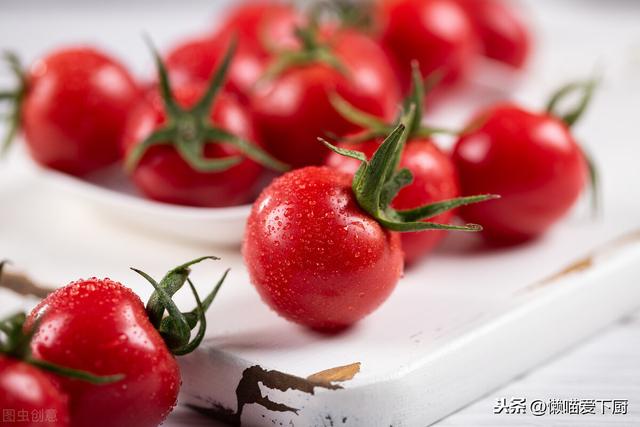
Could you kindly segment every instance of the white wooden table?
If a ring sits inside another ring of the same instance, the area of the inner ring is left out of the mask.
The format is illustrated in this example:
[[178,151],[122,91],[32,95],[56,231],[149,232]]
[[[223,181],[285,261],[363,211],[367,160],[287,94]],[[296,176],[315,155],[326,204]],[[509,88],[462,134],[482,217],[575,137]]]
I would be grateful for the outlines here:
[[[588,75],[596,63],[601,63],[610,79],[604,83],[612,90],[597,104],[587,131],[590,146],[602,162],[607,162],[607,156],[626,156],[630,158],[638,153],[636,132],[640,100],[640,4],[618,0],[617,2],[530,0],[526,3],[539,30],[538,52],[531,71],[537,84],[523,87],[515,96],[531,105],[543,100],[548,88],[564,78]],[[440,425],[632,425],[640,423],[640,317],[636,316],[609,329],[555,360],[442,421]],[[210,3],[203,0],[194,0],[178,8],[168,1],[112,2],[107,6],[98,3],[67,0],[53,4],[28,0],[4,0],[0,14],[0,49],[16,49],[27,61],[59,43],[83,41],[98,43],[121,55],[141,74],[152,68],[144,43],[138,42],[141,29],[150,32],[159,45],[165,46],[177,36],[191,33],[196,26],[205,27],[209,19],[202,11],[222,7],[225,2]],[[625,416],[546,416],[493,414],[497,398],[542,399],[629,399],[629,414]],[[65,253],[66,248],[53,248],[44,242],[28,256],[21,252],[16,260],[34,271],[50,271],[51,265],[45,260],[33,260],[55,250]],[[212,421],[181,409],[172,415],[167,425],[212,425]],[[190,250],[159,244],[157,249],[160,256],[169,260],[186,257]],[[116,268],[106,260],[96,260],[81,267],[96,274],[108,274]],[[34,225],[33,233],[45,235],[43,225]],[[599,143],[617,149],[600,152]],[[640,183],[638,170],[630,185]],[[92,247],[92,241],[83,241],[76,244]],[[4,245],[0,234],[0,251],[9,251]],[[629,200],[636,207],[639,200]]]

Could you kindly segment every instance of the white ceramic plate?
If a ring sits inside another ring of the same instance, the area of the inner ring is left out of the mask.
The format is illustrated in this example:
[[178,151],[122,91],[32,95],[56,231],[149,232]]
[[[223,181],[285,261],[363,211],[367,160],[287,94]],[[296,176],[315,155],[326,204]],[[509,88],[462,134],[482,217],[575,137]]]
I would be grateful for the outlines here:
[[[247,205],[223,208],[199,208],[174,205],[156,202],[145,198],[135,189],[129,180],[117,166],[82,179],[38,166],[32,161],[24,148],[22,141],[16,141],[10,165],[15,170],[32,172],[37,180],[51,187],[52,191],[66,193],[115,220],[129,224],[136,228],[157,234],[187,241],[219,246],[239,245],[242,239],[245,225],[251,206]],[[499,99],[505,95],[489,85],[479,85],[465,89],[466,93],[461,93],[451,97],[435,111],[433,122],[453,127],[458,126],[470,116],[473,109],[491,99]]]
[[182,240],[209,245],[232,246],[240,244],[251,205],[220,208],[204,208],[181,206],[162,203],[147,199],[138,193],[126,176],[116,166],[83,179],[52,170],[40,167],[30,160],[22,149],[18,155],[37,181],[50,187],[54,191],[66,193],[105,216],[122,223],[126,223],[136,229]]

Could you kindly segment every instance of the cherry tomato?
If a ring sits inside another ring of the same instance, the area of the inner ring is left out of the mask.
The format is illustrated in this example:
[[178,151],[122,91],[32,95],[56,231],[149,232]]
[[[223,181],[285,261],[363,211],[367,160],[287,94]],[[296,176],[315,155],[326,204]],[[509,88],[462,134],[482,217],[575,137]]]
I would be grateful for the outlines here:
[[331,149],[361,162],[359,172],[355,175],[328,167],[307,167],[290,172],[272,182],[253,205],[245,233],[243,254],[252,282],[265,302],[283,317],[311,328],[322,330],[334,330],[349,326],[372,312],[390,295],[403,271],[403,257],[399,237],[394,231],[408,232],[437,229],[480,230],[478,226],[452,226],[421,221],[466,203],[484,200],[484,196],[436,203],[407,210],[397,210],[390,206],[397,193],[411,181],[411,172],[406,169],[395,170],[406,134],[406,125],[402,122],[387,137],[368,161],[362,152],[351,151],[328,145]]
[[156,426],[164,420],[175,404],[180,384],[180,374],[177,362],[149,320],[143,304],[133,292],[119,283],[108,280],[90,279],[73,283],[54,292],[36,307],[31,315],[31,321],[38,317],[40,321],[39,329],[33,338],[32,349],[34,357],[75,369],[85,370],[100,375],[122,374],[126,378],[115,383],[97,386],[77,380],[60,377],[59,381],[71,399],[71,418],[74,426]]
[[588,175],[588,166],[582,151],[574,139],[567,125],[554,115],[526,111],[515,105],[506,104],[492,107],[478,114],[470,126],[471,130],[460,137],[454,149],[453,159],[458,171],[463,194],[490,192],[501,195],[502,199],[465,207],[460,210],[461,217],[469,221],[479,221],[485,228],[483,236],[494,242],[503,243],[519,242],[538,236],[568,212],[584,188]]
[[214,35],[218,36],[225,35],[227,36],[237,35],[242,43],[250,44],[260,52],[262,56],[270,56],[274,51],[298,47],[298,41],[294,36],[294,28],[304,24],[305,19],[292,4],[279,1],[267,0],[253,0],[242,2],[231,9]]
[[411,82],[411,61],[417,60],[424,78],[436,72],[442,73],[442,84],[449,85],[459,82],[466,74],[475,57],[477,49],[475,35],[472,25],[464,11],[455,0],[381,0],[377,16],[380,28],[380,41],[396,64],[397,71],[403,84],[403,89],[407,90]]
[[315,139],[328,133],[343,135],[359,128],[340,116],[331,103],[330,96],[334,91],[355,106],[371,114],[388,119],[395,114],[399,98],[399,92],[396,79],[384,53],[373,40],[353,30],[335,31],[325,40],[318,41],[314,53],[325,58],[327,53],[334,58],[336,65],[320,59],[312,60],[299,65],[293,64],[281,73],[258,86],[251,101],[251,105],[255,122],[267,148],[275,157],[295,167],[322,164],[328,151]]
[[[245,158],[239,163],[225,170],[218,172],[201,172],[194,169],[178,152],[174,146],[159,144],[149,148],[142,157],[132,173],[133,182],[147,196],[155,200],[176,204],[207,207],[217,207],[237,205],[248,202],[255,196],[264,168],[253,160]],[[125,151],[128,153],[166,122],[165,107],[159,93],[155,92],[133,112],[125,138]],[[248,113],[234,97],[223,92],[216,99],[211,109],[210,120],[225,130],[251,141],[257,141],[257,136]],[[190,84],[180,86],[174,90],[174,96],[178,103],[185,108],[193,105],[203,93],[203,86]],[[234,146],[222,143],[205,145],[204,156],[208,159],[223,158],[240,154]]]
[[[206,331],[205,314],[227,275],[228,270],[207,297],[202,301],[189,278],[191,266],[207,259],[219,259],[215,257],[201,257],[170,270],[159,283],[142,271],[133,269],[153,285],[155,290],[145,307],[139,297],[128,288],[110,279],[92,279],[76,281],[48,295],[30,314],[25,325],[27,331],[39,325],[30,342],[31,354],[36,361],[55,365],[60,385],[69,396],[71,423],[74,427],[111,427],[116,426],[139,427],[156,427],[166,418],[175,405],[181,383],[179,367],[174,355],[184,355],[193,351],[201,343]],[[183,286],[188,282],[197,304],[196,309],[182,313],[171,299]],[[72,369],[75,378],[83,378],[88,373],[103,380],[99,385],[64,375]],[[197,332],[193,338],[191,332],[197,328]]]
[[377,308],[391,294],[402,272],[403,262],[399,236],[385,229],[357,205],[351,190],[352,175],[325,167],[306,167],[289,173],[273,181],[255,203],[248,221],[243,250],[246,263],[253,282],[264,301],[285,318],[312,328],[321,329],[337,329],[356,322]]
[[125,68],[112,58],[103,53],[91,48],[82,47],[59,50],[35,62],[26,77],[26,92],[21,108],[21,124],[29,150],[33,158],[42,165],[75,175],[83,175],[113,163],[121,157],[119,147],[128,116],[140,97],[140,92],[136,84]]
[[[456,172],[452,162],[447,154],[443,153],[430,139],[420,138],[414,138],[408,142],[403,152],[399,166],[410,170],[413,175],[413,182],[401,190],[393,201],[392,206],[397,209],[410,209],[426,204],[444,200],[452,199],[459,196],[459,192]],[[401,233],[401,239],[405,262],[410,265],[434,249],[446,235],[445,231],[435,230],[427,232]],[[326,164],[350,174],[355,174],[360,164],[357,160],[346,157],[333,152],[327,159]],[[370,158],[378,147],[381,141],[367,141],[360,143],[340,143],[338,147],[360,151]],[[428,220],[445,224],[450,222],[453,216],[453,211],[448,211]]]
[[531,37],[525,23],[506,1],[499,0],[456,0],[464,8],[479,37],[484,55],[493,59],[517,68],[522,68],[525,64],[530,52],[531,44]]
[[0,355],[0,408],[3,414],[3,418],[0,424],[21,427],[33,427],[37,426],[50,427],[69,427],[69,419],[68,397],[60,390],[55,377],[21,361]]
[[302,23],[302,18],[291,5],[268,1],[254,1],[241,4],[232,9],[224,19],[219,29],[213,34],[204,35],[187,41],[178,45],[169,52],[165,61],[171,77],[176,84],[194,82],[207,83],[219,65],[232,38],[236,37],[240,40],[228,74],[227,88],[246,102],[252,89],[262,74],[273,51],[296,47],[298,43],[293,35],[295,26]]
[[[232,34],[224,33],[217,37],[203,36],[189,40],[177,46],[167,54],[165,62],[172,81],[177,86],[194,83],[207,83],[215,70],[219,66]],[[225,88],[243,100],[247,99],[249,93],[264,71],[266,60],[253,44],[241,42],[231,64]]]

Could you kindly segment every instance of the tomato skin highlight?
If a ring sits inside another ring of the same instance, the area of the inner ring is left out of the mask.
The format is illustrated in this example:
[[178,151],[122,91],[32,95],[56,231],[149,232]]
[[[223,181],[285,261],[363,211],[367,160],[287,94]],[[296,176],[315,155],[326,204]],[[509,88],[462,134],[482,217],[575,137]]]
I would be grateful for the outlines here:
[[75,427],[111,427],[116,426],[139,427],[155,427],[165,419],[176,403],[181,380],[177,362],[149,320],[143,304],[137,295],[119,283],[107,279],[101,280],[94,278],[73,283],[56,291],[43,300],[30,314],[28,322],[34,324],[37,317],[40,321],[39,328],[33,338],[31,345],[34,357],[67,367],[84,370],[97,375],[123,374],[125,378],[117,382],[103,385],[94,385],[80,380],[58,377],[61,386],[70,397],[71,424]]
[[455,0],[381,0],[376,14],[380,29],[380,41],[396,64],[397,72],[402,83],[402,88],[406,93],[411,83],[411,61],[417,60],[423,77],[427,77],[436,72],[442,72],[441,86],[449,86],[460,82],[465,76],[476,57],[477,43],[472,25],[464,11]]
[[328,152],[324,146],[317,141],[317,137],[325,136],[329,133],[340,135],[355,131],[357,127],[341,116],[330,103],[329,97],[334,91],[357,108],[385,119],[390,119],[395,115],[400,97],[397,81],[384,53],[377,43],[368,37],[353,30],[331,32],[327,40],[333,53],[346,69],[346,75],[325,63],[316,63],[290,68],[280,75],[257,86],[251,101],[251,109],[258,129],[268,150],[277,158],[294,167],[322,164]]
[[243,247],[243,254],[252,281],[264,301],[281,316],[291,321],[317,330],[335,330],[351,325],[375,310],[392,292],[403,271],[403,261],[399,235],[385,229],[359,207],[351,189],[351,175],[326,167],[306,167],[286,174],[276,179],[263,192],[255,203],[248,221]]
[[128,116],[140,98],[140,90],[126,69],[112,58],[92,48],[80,47],[56,51],[34,63],[27,74],[27,93],[22,106],[22,119],[21,124],[31,156],[41,165],[75,175],[84,175],[116,162],[120,157],[119,147]]
[[453,159],[458,171],[463,195],[483,193],[500,194],[502,199],[461,208],[459,212],[463,220],[481,223],[484,228],[482,235],[493,243],[516,243],[536,237],[542,234],[569,211],[582,192],[588,179],[588,167],[583,153],[571,134],[570,130],[561,120],[546,113],[537,114],[526,111],[514,105],[505,104],[492,107],[480,113],[471,123],[482,123],[461,137],[454,148]]
[[[251,201],[259,190],[257,187],[265,169],[256,162],[245,157],[240,163],[224,171],[205,173],[194,170],[179,154],[172,145],[159,145],[149,148],[133,171],[132,178],[137,187],[147,196],[155,200],[167,203],[203,207],[221,207],[239,205]],[[223,92],[218,94],[213,104],[210,117],[212,121],[222,128],[249,141],[260,144],[249,114],[232,95]],[[124,151],[127,153],[140,143],[167,119],[159,94],[154,92],[133,112],[124,140]],[[183,106],[191,106],[199,99],[204,89],[203,85],[189,84],[174,88],[174,95],[178,103]],[[209,158],[218,158],[241,154],[235,147],[225,143],[207,144],[204,155]]]
[[[430,139],[422,138],[412,138],[405,147],[398,167],[410,169],[415,179],[411,184],[400,191],[392,203],[392,207],[399,210],[415,208],[430,203],[454,198],[459,196],[459,188],[457,176],[454,166],[449,156],[438,148]],[[446,231],[438,230],[404,233],[400,234],[405,263],[409,265],[414,263],[435,249],[446,235]],[[326,160],[327,165],[353,175],[360,165],[359,161],[332,152]],[[366,141],[361,143],[354,143],[344,142],[337,145],[340,147],[362,152],[370,159],[378,147],[381,141]],[[425,221],[441,223],[450,223],[454,214],[452,210]]]
[[[4,411],[13,411],[14,419],[6,424],[18,427],[69,427],[69,419],[68,397],[60,390],[55,377],[28,364],[5,356],[0,355],[0,408]],[[26,417],[21,417],[20,411],[27,411]],[[38,417],[33,417],[33,411],[38,411]],[[45,417],[48,412],[51,418]],[[42,410],[42,417],[39,415]]]
[[477,33],[481,43],[483,54],[488,57],[516,68],[523,68],[529,56],[531,48],[531,36],[525,23],[511,7],[508,2],[500,0],[456,0],[464,8]]

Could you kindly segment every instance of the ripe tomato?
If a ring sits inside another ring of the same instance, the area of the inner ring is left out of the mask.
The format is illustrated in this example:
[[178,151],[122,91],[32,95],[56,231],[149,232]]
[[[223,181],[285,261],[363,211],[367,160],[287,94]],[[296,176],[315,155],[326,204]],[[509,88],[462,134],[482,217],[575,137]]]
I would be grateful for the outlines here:
[[294,171],[274,180],[255,203],[247,225],[243,252],[252,280],[264,301],[281,315],[290,320],[315,329],[336,329],[354,323],[374,310],[390,295],[402,273],[403,262],[399,236],[387,230],[360,208],[353,196],[351,188],[352,175],[325,167],[307,167]]
[[[405,112],[397,121],[406,121],[407,126],[406,143],[399,159],[399,167],[407,169],[413,175],[413,181],[399,191],[391,205],[394,209],[412,209],[426,204],[456,198],[459,194],[456,171],[448,155],[439,150],[428,135],[441,131],[422,124],[424,99],[434,82],[427,88],[420,73],[418,65],[415,61],[412,65],[412,84],[410,92],[403,102],[403,106],[415,109],[410,113]],[[333,96],[332,102],[338,111],[347,119],[358,124],[364,128],[360,133],[348,136],[337,148],[361,152],[367,159],[371,159],[382,141],[382,137],[392,129],[394,124],[385,122],[358,110],[343,99]],[[402,233],[402,245],[406,263],[412,263],[435,248],[445,235],[445,231],[435,230],[428,233]],[[345,156],[339,150],[331,153],[327,159],[326,164],[353,175],[358,171],[361,162],[356,159]],[[430,218],[430,222],[445,224],[454,216],[450,210]]]
[[525,64],[530,52],[531,38],[526,24],[507,2],[500,0],[456,0],[464,8],[478,35],[484,55],[493,59],[517,68],[522,68]]
[[294,35],[295,28],[303,24],[305,20],[304,16],[299,13],[293,5],[284,2],[271,0],[251,0],[232,7],[216,32],[215,36],[229,35],[236,34],[242,43],[252,44],[262,56],[270,56],[274,51],[298,47],[298,41]]
[[407,90],[411,81],[411,62],[415,60],[419,63],[422,74],[425,77],[437,72],[442,73],[442,83],[449,85],[459,82],[465,75],[475,57],[477,48],[475,35],[472,25],[464,11],[455,0],[381,0],[379,7],[377,20],[379,21],[381,42],[396,63],[397,71],[403,84],[403,89]]
[[35,62],[25,77],[25,86],[21,108],[21,124],[29,150],[33,158],[42,165],[75,175],[83,175],[113,163],[120,158],[119,146],[127,118],[140,96],[140,91],[126,69],[114,59],[92,48],[84,47],[59,50]]
[[71,368],[84,370],[100,375],[122,374],[126,378],[117,382],[98,386],[77,380],[60,377],[59,381],[70,397],[70,409],[73,426],[156,426],[164,420],[175,404],[180,385],[180,374],[177,362],[152,324],[139,297],[121,284],[108,279],[100,280],[94,278],[73,283],[54,292],[36,307],[31,315],[31,322],[39,316],[40,326],[32,341],[32,349],[34,357]]
[[[217,37],[203,36],[189,40],[177,46],[168,53],[165,60],[172,82],[177,86],[199,83],[203,84],[209,81],[217,66],[219,66],[230,39],[231,33],[224,33]],[[256,82],[264,71],[266,60],[252,44],[241,42],[230,67],[228,79],[224,87],[245,101]]]
[[[459,196],[459,192],[456,172],[452,162],[448,155],[443,152],[428,138],[414,138],[408,141],[401,158],[399,166],[408,169],[413,175],[414,179],[412,183],[400,190],[392,205],[396,209],[411,209],[426,204],[455,198]],[[402,233],[401,240],[406,264],[415,263],[419,258],[432,251],[445,236],[447,232],[440,230],[435,230],[428,232]],[[358,161],[332,152],[327,159],[326,165],[354,175],[360,165]],[[347,142],[339,144],[337,147],[360,151],[370,158],[378,147],[381,141],[371,140],[359,143],[353,143]],[[430,219],[430,221],[445,224],[450,222],[453,216],[453,211],[448,211]]]
[[2,424],[20,427],[33,427],[37,426],[50,427],[69,427],[69,419],[68,398],[59,388],[53,375],[43,372],[35,367],[21,361],[0,355],[0,408],[3,414]]
[[315,139],[328,133],[343,135],[359,128],[340,116],[328,98],[335,92],[357,107],[379,117],[390,118],[396,111],[399,95],[396,79],[384,53],[378,45],[368,37],[353,30],[345,30],[323,35],[322,40],[311,40],[302,51],[288,52],[289,63],[274,78],[268,78],[258,85],[251,101],[253,117],[268,150],[277,158],[295,167],[322,164],[327,152]]
[[[207,207],[217,207],[237,205],[248,202],[255,196],[260,178],[263,172],[263,167],[251,159],[245,158],[237,164],[219,172],[201,172],[194,169],[178,152],[172,145],[157,145],[148,149],[132,173],[133,182],[147,196],[155,200],[176,204]],[[139,105],[132,115],[124,140],[126,153],[130,153],[154,131],[166,123],[167,117],[164,105],[159,94],[155,91],[147,100]],[[210,120],[231,133],[251,141],[257,141],[257,136],[248,113],[233,96],[223,93],[217,97],[210,113]],[[180,105],[186,108],[194,105],[203,92],[203,86],[190,84],[175,89],[173,93],[175,98]],[[205,158],[212,159],[224,158],[240,154],[239,150],[231,145],[221,144],[207,144],[204,153]]]
[[[216,94],[231,61],[231,49],[227,54],[208,87],[192,83],[180,86],[172,91],[169,85],[163,65],[159,62],[161,78],[160,89],[138,107],[132,116],[124,140],[124,149],[134,183],[149,197],[163,202],[195,206],[214,207],[236,205],[248,202],[255,196],[264,169],[257,161],[267,164],[273,159],[260,150],[253,124],[247,112],[234,97],[224,93]],[[282,167],[276,161],[274,167]]]
[[[35,359],[102,376],[119,376],[117,381],[97,385],[62,375],[57,378],[63,390],[69,395],[71,423],[75,427],[125,426],[130,427],[155,427],[163,421],[175,405],[181,382],[179,368],[174,355],[187,354],[198,346],[202,340],[206,327],[204,315],[225,278],[226,273],[205,300],[201,301],[190,281],[189,285],[196,298],[197,308],[189,313],[180,313],[171,298],[188,280],[191,265],[212,257],[203,257],[177,267],[167,273],[159,284],[143,272],[133,269],[151,282],[156,290],[145,307],[138,296],[121,284],[108,279],[91,279],[74,282],[50,294],[31,313],[26,324],[27,328],[38,325],[30,344],[32,354]],[[196,337],[191,339],[191,331],[198,327]]]
[[298,43],[294,36],[294,28],[302,22],[302,18],[293,6],[271,1],[252,1],[234,7],[224,19],[214,34],[208,34],[187,41],[178,45],[167,54],[165,62],[172,81],[178,84],[193,82],[207,83],[219,65],[232,38],[238,37],[238,49],[231,64],[226,87],[245,101],[256,83],[262,74],[273,51],[296,47]]
[[413,231],[433,229],[479,230],[477,226],[458,227],[419,221],[428,217],[433,217],[462,204],[483,200],[487,197],[460,199],[423,206],[410,210],[398,211],[389,206],[397,192],[411,181],[411,173],[405,169],[395,172],[395,166],[402,148],[405,126],[401,123],[380,146],[369,162],[362,153],[331,147],[342,154],[361,160],[362,164],[356,176],[327,167],[307,167],[290,172],[272,182],[253,205],[244,238],[243,255],[252,281],[264,301],[283,317],[313,329],[334,330],[349,326],[375,310],[390,294],[402,273],[403,259],[399,236],[392,231]]
[[455,146],[453,158],[459,174],[462,193],[493,192],[501,195],[502,199],[479,205],[462,208],[459,213],[466,221],[481,221],[485,229],[483,236],[494,242],[503,243],[519,242],[538,236],[568,212],[584,188],[588,175],[588,166],[582,151],[574,139],[567,125],[560,119],[550,114],[529,112],[515,105],[506,104],[494,106],[480,113],[473,121],[472,130],[462,135]]

